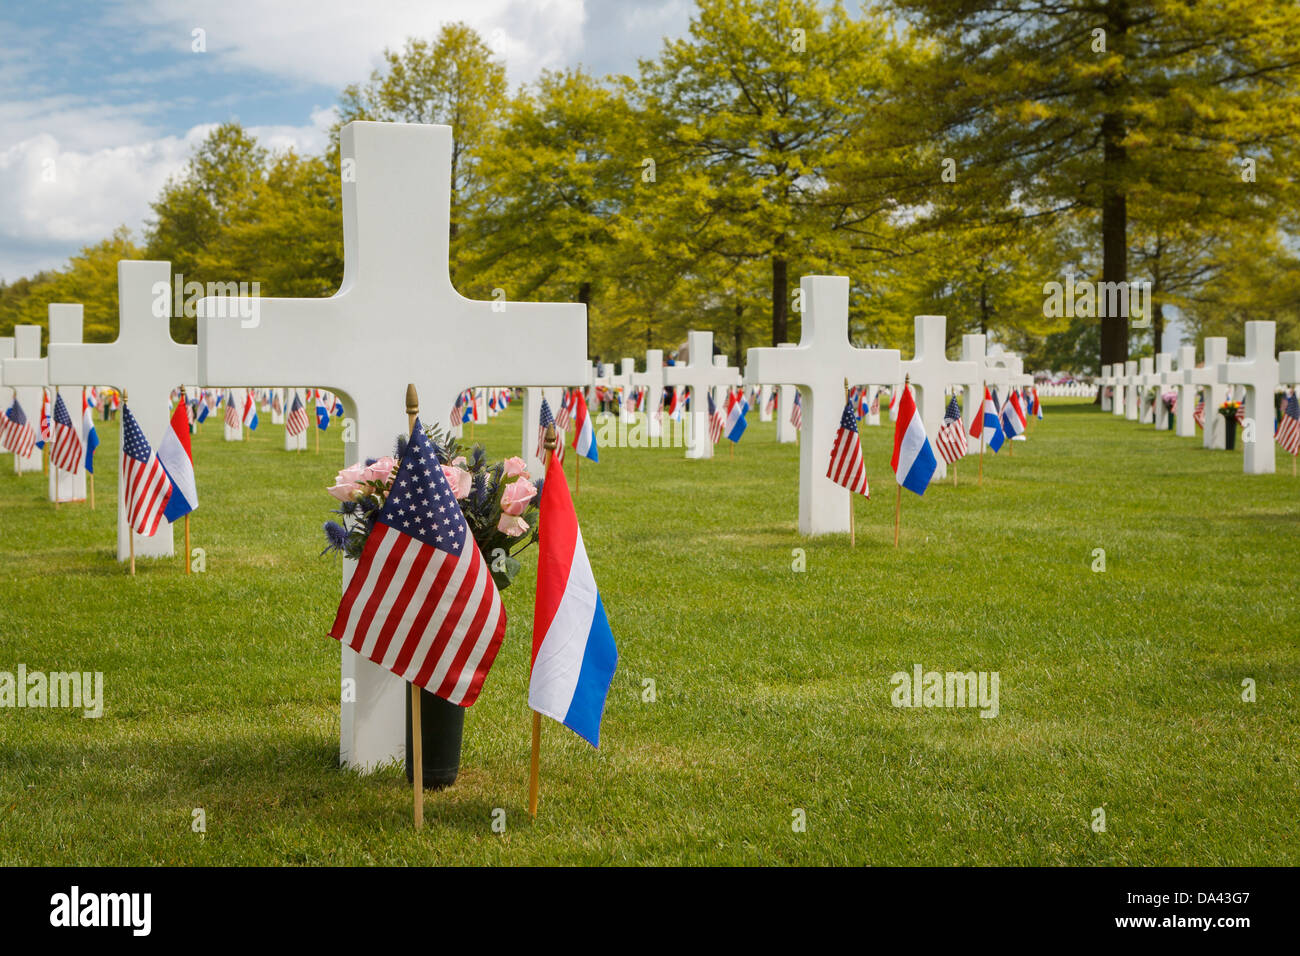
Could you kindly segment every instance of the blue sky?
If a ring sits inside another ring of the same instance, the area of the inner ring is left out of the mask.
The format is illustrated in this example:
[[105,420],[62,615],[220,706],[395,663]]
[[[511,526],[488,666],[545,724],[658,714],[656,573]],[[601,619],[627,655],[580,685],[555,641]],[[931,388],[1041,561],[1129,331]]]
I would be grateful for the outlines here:
[[[634,71],[637,58],[656,54],[664,36],[684,33],[694,5],[690,0],[164,0],[103,0],[99,3],[48,0],[0,6],[0,216],[0,277],[8,280],[63,263],[67,256],[124,224],[138,232],[149,213],[148,203],[214,124],[237,119],[271,147],[316,151],[323,146],[340,90],[349,82],[364,80],[386,46],[397,47],[411,35],[433,36],[442,22],[461,20],[476,28],[506,63],[512,85],[532,80],[542,69],[581,65],[598,74]],[[202,30],[207,51],[194,53],[194,30]]]

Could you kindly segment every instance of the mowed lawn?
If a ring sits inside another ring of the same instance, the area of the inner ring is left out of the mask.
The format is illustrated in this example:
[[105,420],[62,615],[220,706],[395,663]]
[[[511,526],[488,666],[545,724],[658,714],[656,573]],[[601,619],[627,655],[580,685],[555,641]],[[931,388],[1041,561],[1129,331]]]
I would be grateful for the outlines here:
[[[103,671],[106,703],[101,720],[62,710],[0,709],[0,864],[1300,864],[1300,609],[1300,484],[1281,457],[1278,476],[1243,477],[1240,452],[1224,453],[1102,413],[1085,402],[1054,402],[1026,442],[987,460],[980,488],[973,458],[959,465],[959,483],[904,497],[901,547],[892,547],[895,486],[888,466],[892,427],[863,428],[873,499],[857,501],[857,549],[843,536],[803,540],[797,533],[797,452],[756,417],[733,458],[686,462],[680,449],[601,449],[600,465],[583,464],[578,516],[620,652],[598,752],[550,720],[543,737],[541,814],[526,814],[530,716],[526,703],[535,548],[505,600],[510,619],[505,645],[467,722],[461,777],[452,789],[427,795],[426,830],[412,832],[410,789],[396,767],[366,776],[338,769],[339,645],[325,635],[339,599],[340,559],[319,555],[331,501],[323,491],[344,461],[337,423],[316,452],[284,453],[281,428],[268,421],[244,444],[225,443],[214,418],[195,441],[202,506],[193,518],[193,546],[205,549],[207,572],[186,577],[182,561],[143,561],[134,580],[113,557],[118,427],[102,425],[97,509],[49,504],[42,475],[13,476],[9,456],[0,457],[0,671]],[[890,676],[920,663],[926,670],[999,672],[1000,715],[984,720],[977,709],[895,709]],[[519,451],[519,404],[476,435],[495,458]],[[206,834],[191,832],[195,807],[206,812]],[[1105,832],[1093,832],[1094,808],[1105,808]],[[1245,678],[1256,682],[1256,702],[1242,701]],[[1105,572],[1094,572],[1094,550],[1105,549]]]

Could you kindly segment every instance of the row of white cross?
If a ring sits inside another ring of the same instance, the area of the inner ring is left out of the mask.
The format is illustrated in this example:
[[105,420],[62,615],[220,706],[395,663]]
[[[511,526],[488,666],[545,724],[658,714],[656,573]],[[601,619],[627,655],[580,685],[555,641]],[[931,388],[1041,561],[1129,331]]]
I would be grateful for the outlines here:
[[[112,344],[82,344],[80,332],[51,312],[49,356],[42,361],[38,327],[17,330],[13,358],[2,361],[2,382],[19,388],[110,383],[126,391],[134,415],[148,439],[158,441],[167,425],[170,392],[179,384],[228,387],[281,387],[320,382],[340,394],[355,425],[345,437],[346,462],[388,454],[395,436],[406,431],[405,385],[416,384],[426,420],[449,425],[453,401],[466,387],[492,382],[531,387],[525,402],[523,445],[534,450],[542,389],[591,381],[587,356],[585,305],[468,300],[455,291],[448,275],[451,129],[438,126],[353,122],[340,131],[345,267],[341,289],[329,299],[205,298],[198,303],[198,346],[177,344],[171,339],[172,279],[169,262],[119,262],[119,336]],[[800,457],[799,530],[806,535],[847,531],[849,492],[824,477],[846,385],[895,384],[910,375],[926,430],[933,436],[940,426],[948,388],[963,389],[966,425],[979,408],[984,384],[1000,388],[1029,383],[1015,356],[987,356],[984,335],[964,335],[960,361],[946,359],[944,317],[917,317],[915,357],[904,362],[898,350],[856,348],[848,337],[848,278],[810,275],[802,281],[802,340],[796,345],[749,349],[744,383],[782,385],[782,418],[789,416],[791,384],[802,389],[804,409]],[[403,754],[404,683],[344,646],[341,754],[344,764],[371,769]],[[710,387],[740,385],[740,372],[712,353],[712,333],[691,333],[689,365],[665,368],[657,355],[639,381],[629,359],[616,375],[620,383],[689,387],[702,399]],[[694,401],[691,457],[710,456],[706,401]],[[154,539],[141,542],[136,554],[172,554],[171,526],[164,525]],[[126,554],[127,526],[119,482],[119,556]],[[354,565],[344,561],[344,585]],[[598,384],[615,385],[613,372]]]
[[[1275,323],[1271,321],[1249,321],[1245,323],[1246,353],[1242,360],[1228,361],[1226,337],[1205,337],[1203,360],[1198,366],[1194,346],[1182,346],[1175,355],[1163,353],[1118,365],[1102,365],[1102,409],[1127,419],[1153,425],[1158,430],[1170,429],[1169,412],[1160,394],[1166,389],[1177,389],[1173,424],[1177,436],[1195,437],[1194,413],[1197,388],[1204,388],[1205,411],[1202,441],[1206,449],[1224,449],[1227,422],[1218,411],[1234,385],[1244,390],[1244,421],[1253,423],[1243,441],[1243,471],[1247,474],[1269,474],[1275,471],[1275,444],[1272,438],[1275,394],[1281,385],[1300,382],[1300,351],[1286,351],[1275,357]],[[1145,389],[1157,389],[1153,404],[1145,402]]]

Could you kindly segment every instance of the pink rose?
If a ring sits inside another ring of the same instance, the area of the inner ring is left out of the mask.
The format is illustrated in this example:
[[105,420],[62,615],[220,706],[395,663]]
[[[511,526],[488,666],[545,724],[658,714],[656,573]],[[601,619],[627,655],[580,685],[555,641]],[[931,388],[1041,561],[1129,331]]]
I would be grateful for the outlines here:
[[349,466],[339,472],[336,478],[336,484],[356,484],[363,480],[363,476],[366,471],[366,467],[362,464],[358,463]]
[[467,459],[463,456],[459,456],[455,458],[451,464],[454,466],[464,468],[467,464]]
[[378,459],[371,465],[365,468],[360,481],[388,481],[397,465],[397,461],[391,457],[383,457]]
[[502,510],[505,514],[517,516],[523,513],[536,494],[536,488],[525,478],[521,478],[505,486],[501,499]]
[[506,477],[529,477],[525,461],[521,458],[517,456],[505,460],[504,465],[504,473]]
[[341,502],[346,502],[352,500],[360,487],[353,483],[341,482],[327,489],[328,493]]
[[522,535],[528,531],[529,527],[527,523],[520,517],[509,514],[503,514],[498,523],[498,530],[512,537],[517,537]]
[[454,465],[441,465],[444,475],[456,499],[461,500],[467,497],[470,492],[473,478],[469,472]]

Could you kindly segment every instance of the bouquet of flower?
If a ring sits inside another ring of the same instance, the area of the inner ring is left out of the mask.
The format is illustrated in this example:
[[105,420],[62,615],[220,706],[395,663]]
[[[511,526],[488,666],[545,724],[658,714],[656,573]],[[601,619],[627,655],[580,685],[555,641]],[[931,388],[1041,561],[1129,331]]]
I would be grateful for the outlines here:
[[1176,405],[1178,396],[1178,392],[1175,390],[1163,393],[1162,398],[1165,406],[1168,411],[1173,411]]
[[[521,567],[515,556],[536,539],[538,510],[542,479],[533,482],[521,457],[490,463],[482,446],[476,444],[468,457],[461,455],[458,441],[434,425],[425,428],[452,491],[499,590],[507,588]],[[334,513],[340,516],[338,521],[325,522],[326,548],[358,560],[388,495],[406,444],[405,436],[398,440],[396,456],[374,459],[342,469],[328,492],[341,503]]]
[[1238,401],[1229,400],[1222,403],[1217,412],[1227,418],[1235,419],[1242,408],[1242,403]]

